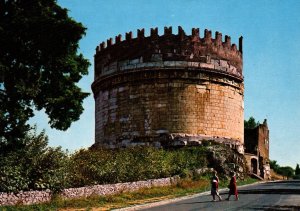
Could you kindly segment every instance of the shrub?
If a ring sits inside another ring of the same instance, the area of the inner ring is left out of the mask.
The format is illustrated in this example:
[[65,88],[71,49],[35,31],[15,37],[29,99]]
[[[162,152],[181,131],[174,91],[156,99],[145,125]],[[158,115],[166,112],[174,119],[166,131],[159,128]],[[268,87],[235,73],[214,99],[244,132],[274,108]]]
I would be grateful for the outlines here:
[[36,128],[27,133],[24,139],[20,140],[19,147],[14,149],[12,149],[8,146],[2,143],[0,150],[0,192],[17,192],[21,190],[28,190],[33,189],[37,190],[44,189],[50,189],[54,191],[57,191],[66,186],[65,182],[66,174],[65,168],[68,162],[68,158],[67,153],[62,151],[61,148],[54,148],[48,147],[48,139],[43,130],[40,134],[36,134]]
[[70,183],[74,187],[96,184],[100,184],[124,182],[128,182],[166,177],[177,175],[185,175],[190,170],[207,166],[205,149],[200,147],[190,148],[186,148],[174,150],[167,150],[150,147],[135,147],[133,148],[129,148],[113,150],[104,149],[92,150],[81,149],[72,155],[69,168],[69,176]]
[[115,177],[115,173],[116,169],[115,170],[113,159],[114,155],[106,150],[98,149],[100,150],[93,150],[81,149],[73,154],[70,158],[69,167],[68,166],[69,176],[68,180],[72,186],[77,187],[86,185],[97,184],[101,181],[108,181]]

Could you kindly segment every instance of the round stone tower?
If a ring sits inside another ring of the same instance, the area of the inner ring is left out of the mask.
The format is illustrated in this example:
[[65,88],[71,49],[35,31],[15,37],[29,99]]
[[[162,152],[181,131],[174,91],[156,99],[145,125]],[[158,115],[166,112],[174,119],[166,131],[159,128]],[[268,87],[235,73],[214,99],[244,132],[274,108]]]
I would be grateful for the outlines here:
[[244,119],[243,96],[244,90],[242,68],[242,37],[240,37],[238,50],[236,45],[231,43],[230,36],[225,36],[225,41],[222,41],[222,34],[216,31],[214,39],[210,30],[205,30],[202,39],[198,28],[192,28],[192,35],[186,35],[182,28],[178,26],[178,34],[172,34],[172,27],[164,27],[164,35],[159,35],[157,28],[151,29],[150,36],[144,36],[144,29],[137,31],[137,37],[133,39],[132,32],[126,33],[126,37],[123,42],[120,35],[116,36],[114,44],[111,38],[97,47],[95,57],[95,77],[92,85],[95,101],[95,145],[112,148],[139,145],[168,146],[201,144],[202,140],[212,140],[230,145],[241,150],[244,140]]

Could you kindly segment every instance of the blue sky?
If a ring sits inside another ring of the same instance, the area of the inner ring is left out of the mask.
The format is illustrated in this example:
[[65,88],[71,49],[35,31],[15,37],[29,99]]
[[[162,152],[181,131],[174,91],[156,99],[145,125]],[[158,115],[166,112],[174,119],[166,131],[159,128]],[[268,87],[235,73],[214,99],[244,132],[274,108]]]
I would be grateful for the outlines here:
[[[98,0],[58,0],[59,5],[69,9],[69,15],[77,21],[81,22],[88,28],[86,36],[80,41],[80,51],[92,64],[89,69],[89,74],[80,81],[79,86],[85,91],[91,93],[90,85],[93,81],[93,57],[96,47],[99,43],[120,34],[125,38],[125,32],[133,31],[135,37],[137,29],[145,28],[146,35],[150,33],[150,27],[158,27],[159,35],[163,33],[164,26],[173,26],[173,33],[177,33],[177,27],[182,26],[186,33],[190,34],[193,27],[200,28],[202,37],[205,29],[222,32],[224,40],[225,35],[230,35],[232,43],[238,44],[238,36],[244,36],[243,52],[245,87],[245,118],[253,117],[261,122],[267,117],[270,131],[270,159],[277,160],[280,165],[289,165],[294,168],[300,161],[300,112],[299,108],[300,98],[300,1],[296,0],[255,0],[243,1],[237,0],[215,1],[205,0],[130,0],[122,1],[112,0],[108,1]],[[94,141],[94,101],[92,93],[84,102],[84,112],[79,121],[72,124],[71,128],[64,132],[51,129],[47,124],[48,120],[45,114],[40,112],[30,121],[37,124],[39,130],[45,129],[51,146],[60,146],[71,151],[92,145]]]

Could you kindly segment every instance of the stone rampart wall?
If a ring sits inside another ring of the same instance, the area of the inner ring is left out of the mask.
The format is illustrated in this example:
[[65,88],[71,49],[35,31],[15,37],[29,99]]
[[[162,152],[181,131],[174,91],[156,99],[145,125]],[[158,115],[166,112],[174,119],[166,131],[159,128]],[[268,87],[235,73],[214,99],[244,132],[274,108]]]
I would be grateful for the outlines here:
[[[126,191],[128,192],[137,190],[141,188],[148,188],[156,186],[168,186],[177,183],[179,177],[172,177],[168,178],[165,178],[142,181],[123,183],[90,186],[77,188],[72,188],[64,189],[60,195],[62,198],[67,199],[86,197],[94,195],[108,195],[115,194]],[[0,206],[22,204],[27,205],[39,203],[48,202],[51,200],[52,195],[51,191],[47,190],[48,191],[27,191],[16,193],[0,193]]]
[[26,192],[12,193],[1,193],[0,191],[0,206],[7,205],[11,205],[22,204],[27,205],[39,203],[47,202],[51,200],[52,195],[51,191],[24,191]]

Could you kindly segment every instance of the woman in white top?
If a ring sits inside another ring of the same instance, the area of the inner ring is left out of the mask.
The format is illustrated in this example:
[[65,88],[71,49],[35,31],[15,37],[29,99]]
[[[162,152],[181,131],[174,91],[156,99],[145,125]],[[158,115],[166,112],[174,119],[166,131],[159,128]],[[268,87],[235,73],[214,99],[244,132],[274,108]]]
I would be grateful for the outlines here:
[[213,201],[217,201],[215,199],[216,194],[218,197],[220,202],[222,199],[220,195],[219,196],[218,187],[219,179],[217,175],[217,171],[214,171],[213,175],[211,179],[211,194],[213,198]]

